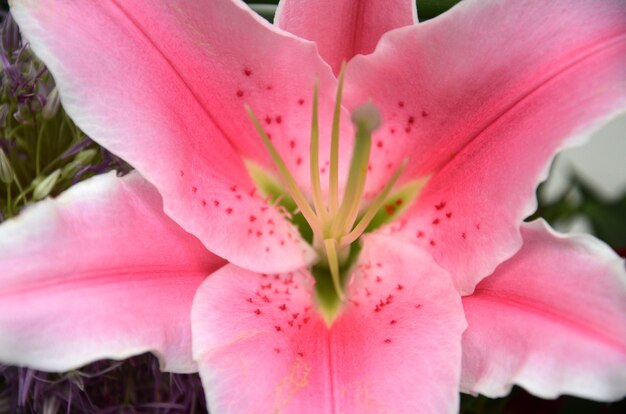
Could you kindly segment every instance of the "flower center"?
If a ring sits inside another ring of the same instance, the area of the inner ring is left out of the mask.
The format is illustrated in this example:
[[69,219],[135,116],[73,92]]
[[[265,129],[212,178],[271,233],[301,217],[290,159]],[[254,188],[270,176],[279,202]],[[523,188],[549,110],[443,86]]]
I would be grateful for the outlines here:
[[[310,173],[312,192],[311,201],[307,199],[250,107],[246,105],[246,109],[269,153],[293,202],[312,231],[312,243],[320,255],[321,260],[312,270],[316,280],[316,294],[326,318],[330,323],[345,300],[343,276],[358,253],[359,247],[356,241],[375,222],[391,191],[407,163],[406,158],[400,165],[374,200],[362,208],[362,204],[371,149],[372,133],[381,125],[381,117],[377,108],[369,101],[352,112],[352,121],[355,127],[355,141],[347,181],[340,202],[339,191],[339,138],[341,105],[344,76],[344,65],[339,75],[334,111],[331,136],[328,198],[324,197],[321,187],[319,160],[318,89],[317,82],[314,87],[312,106],[312,122],[310,134]],[[400,197],[414,198],[418,188],[412,186],[402,191]],[[257,168],[251,167],[252,175],[258,180],[262,174]]]

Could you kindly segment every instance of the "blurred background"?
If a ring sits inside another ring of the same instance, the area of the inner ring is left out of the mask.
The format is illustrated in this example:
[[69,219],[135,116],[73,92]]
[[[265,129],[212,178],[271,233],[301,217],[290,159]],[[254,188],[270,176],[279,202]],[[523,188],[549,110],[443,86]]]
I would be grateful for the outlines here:
[[[0,4],[4,11],[1,38],[4,52],[1,71],[0,104],[0,222],[15,215],[26,205],[50,195],[54,196],[80,180],[114,169],[124,174],[131,168],[112,154],[97,145],[76,128],[60,107],[52,79],[43,66],[21,44],[17,28],[6,16],[7,2],[3,0]],[[124,361],[101,361],[78,370],[62,374],[51,374],[18,367],[0,365],[0,413],[79,413],[88,412],[111,413],[201,413],[206,411],[202,387],[197,375],[162,374],[158,368],[158,360],[147,354]],[[542,216],[560,231],[592,233],[606,242],[620,254],[626,257],[626,114],[615,119],[598,131],[586,145],[562,152],[553,164],[549,178],[538,190],[539,209],[530,219]],[[548,401],[536,398],[516,387],[508,397],[493,399],[463,395],[461,412],[469,414],[522,413],[598,413],[609,414],[626,413],[626,401],[610,404],[593,402],[571,397],[563,397]],[[460,0],[425,0],[417,3],[420,22],[433,18],[449,9]],[[247,1],[255,11],[271,22],[277,1]],[[11,172],[1,166],[11,165]]]

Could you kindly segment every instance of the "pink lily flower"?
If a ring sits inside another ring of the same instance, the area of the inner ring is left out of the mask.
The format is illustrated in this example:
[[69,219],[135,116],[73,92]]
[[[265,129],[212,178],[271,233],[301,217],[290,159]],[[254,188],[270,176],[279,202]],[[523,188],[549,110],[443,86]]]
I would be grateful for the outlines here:
[[[47,370],[64,371],[101,358],[123,358],[150,350],[160,357],[165,371],[200,372],[211,412],[364,413],[457,413],[459,390],[495,397],[505,395],[515,383],[546,399],[565,393],[613,401],[626,395],[626,273],[623,262],[607,246],[590,236],[558,236],[544,222],[522,223],[536,208],[534,193],[557,150],[582,141],[608,119],[626,108],[626,2],[619,0],[553,0],[549,2],[510,0],[467,0],[433,21],[418,25],[412,0],[349,0],[283,1],[273,27],[234,0],[121,1],[13,0],[12,13],[32,47],[54,75],[65,109],[89,136],[132,164],[139,171],[121,179],[109,174],[79,184],[55,200],[46,200],[0,227],[0,360]],[[279,206],[285,200],[296,204],[302,217]],[[369,232],[378,218],[385,224]]]

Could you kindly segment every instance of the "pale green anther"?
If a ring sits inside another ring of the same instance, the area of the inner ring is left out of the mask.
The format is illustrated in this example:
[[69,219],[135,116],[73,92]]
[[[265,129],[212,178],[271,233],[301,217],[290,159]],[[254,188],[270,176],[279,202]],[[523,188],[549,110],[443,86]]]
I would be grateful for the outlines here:
[[318,82],[316,81],[314,85],[311,132],[310,155],[310,172],[314,206],[316,212],[319,216],[321,221],[323,222],[327,214],[326,206],[325,206],[321,187],[319,171],[319,132],[318,109]]
[[61,169],[57,169],[52,173],[39,182],[35,187],[33,193],[33,199],[37,201],[43,199],[49,195],[53,189],[57,182],[61,174]]
[[63,166],[61,174],[61,179],[68,179],[72,177],[76,174],[83,164],[80,161],[74,160]]
[[86,165],[90,163],[97,154],[97,150],[92,148],[93,149],[87,149],[79,152],[73,159],[83,165]]
[[245,105],[246,110],[262,139],[283,179],[285,180],[289,191],[294,201],[311,227],[315,234],[321,235],[321,226],[315,213],[302,193],[293,177],[278,152],[265,132],[258,119],[250,107]]
[[329,175],[329,211],[331,216],[335,215],[339,207],[338,184],[339,186],[338,171],[339,147],[340,121],[342,96],[343,92],[344,77],[346,64],[344,60],[341,66],[338,79],[338,83],[334,110],[332,127],[330,156]]
[[42,114],[45,119],[50,119],[54,117],[57,113],[59,109],[60,105],[60,99],[57,86],[56,85],[48,95],[46,103],[42,110]]
[[15,177],[14,171],[10,162],[3,149],[0,147],[0,179],[3,183],[8,184],[12,183]]

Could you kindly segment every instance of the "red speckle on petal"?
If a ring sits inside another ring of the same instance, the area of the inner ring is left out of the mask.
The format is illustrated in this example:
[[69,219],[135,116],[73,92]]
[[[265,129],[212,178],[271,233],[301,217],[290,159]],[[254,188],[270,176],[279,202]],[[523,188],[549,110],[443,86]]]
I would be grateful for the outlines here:
[[207,203],[206,200],[202,200],[201,203],[203,207],[206,207]]
[[278,354],[281,352],[279,348],[274,348],[274,351]]
[[264,234],[260,231],[257,231],[256,234],[257,237],[260,237]]
[[276,326],[275,324],[274,329],[278,332],[282,331],[281,327],[277,325]]
[[221,203],[217,200],[214,200],[213,203],[215,207],[218,207],[220,204]]
[[441,210],[446,207],[446,202],[443,202],[443,201],[438,204],[434,206],[436,210]]
[[407,134],[411,132],[411,127],[407,126],[405,129],[405,131]]
[[183,177],[184,175],[185,174],[183,170],[180,170],[180,176]]
[[476,224],[475,226],[477,230],[480,230],[480,224]]
[[390,344],[392,342],[390,338],[389,340],[388,338],[384,340],[385,345],[386,344]]
[[273,88],[273,86],[271,85],[267,85],[266,88],[266,90],[271,91]]
[[417,238],[421,238],[424,237],[424,232],[422,231],[418,231],[416,235]]
[[233,211],[233,209],[231,208],[226,208],[225,212],[230,215]]
[[391,134],[395,134],[396,131],[395,128],[390,128],[389,131]]
[[237,185],[234,185],[230,187],[230,189],[232,192],[236,192],[237,190]]
[[285,311],[286,310],[286,306],[285,304],[281,304],[279,307],[279,308],[281,311]]
[[305,101],[305,100],[301,98],[301,99],[298,100],[298,105],[303,105]]
[[424,118],[428,117],[428,113],[426,111],[422,111],[421,114],[422,117]]
[[395,211],[395,206],[391,205],[387,205],[384,207],[386,212],[388,215],[392,215]]
[[378,148],[382,148],[383,146],[383,141],[380,140],[376,142],[378,143],[376,144]]
[[251,215],[249,218],[249,221],[252,222],[256,221],[257,218],[255,216]]
[[277,124],[281,124],[282,122],[282,117],[279,115],[275,117],[275,120]]
[[192,188],[192,192],[195,193],[196,193],[198,189],[196,188],[198,187],[193,186]]
[[413,124],[415,122],[415,118],[412,116],[411,115],[408,119],[408,124]]
[[244,96],[244,92],[241,90],[237,90],[236,95],[241,98],[242,97]]
[[393,319],[395,320],[392,320],[390,321],[390,325],[395,325],[397,322],[397,320]]
[[376,276],[376,282],[378,283],[382,282],[382,278],[380,276]]
[[298,157],[296,160],[296,165],[298,165],[298,166],[302,164],[302,157]]
[[419,304],[415,305],[416,310],[417,309],[419,309],[423,306],[420,304]]
[[253,74],[252,73],[251,69],[248,68],[244,68],[244,75],[248,77],[249,77]]
[[452,212],[448,212],[445,214],[447,218],[451,218],[452,216]]
[[260,309],[256,308],[258,309],[255,309],[254,313],[257,315],[260,315],[261,313]]
[[304,353],[302,352],[297,352],[297,355],[301,357],[302,359],[304,357]]
[[429,243],[431,246],[435,246],[436,244],[436,242],[435,241],[431,239]]
[[399,291],[403,290],[404,286],[400,284],[397,284],[396,290],[397,289]]
[[466,233],[464,231],[461,235],[461,237],[465,240],[467,237]]
[[398,101],[398,107],[403,108],[405,105],[406,104],[402,101]]
[[439,218],[435,218],[432,222],[433,225],[438,225],[440,223],[440,219]]
[[269,115],[265,117],[265,121],[267,124],[271,124],[272,123],[272,119]]
[[294,149],[296,145],[296,144],[295,140],[290,140],[289,145],[291,149]]

